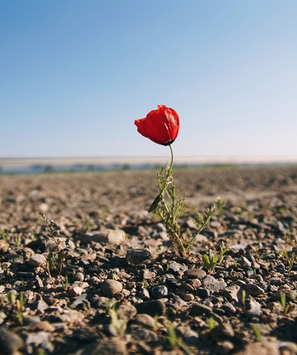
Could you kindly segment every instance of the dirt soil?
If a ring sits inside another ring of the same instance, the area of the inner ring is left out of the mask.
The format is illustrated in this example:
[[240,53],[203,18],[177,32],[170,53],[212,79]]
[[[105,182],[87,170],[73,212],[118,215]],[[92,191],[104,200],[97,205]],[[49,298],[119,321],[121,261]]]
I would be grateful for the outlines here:
[[[173,174],[181,196],[189,201],[188,209],[180,221],[184,235],[194,235],[196,227],[192,219],[197,211],[201,213],[220,197],[224,204],[213,216],[207,228],[199,234],[186,259],[177,255],[158,216],[146,212],[157,194],[156,170],[138,171],[122,171],[28,175],[0,175],[0,354],[71,354],[78,355],[101,354],[197,354],[278,355],[297,354],[297,290],[297,236],[297,167],[293,166],[273,167],[231,167],[176,169]],[[214,257],[214,267],[207,265],[205,255]]]

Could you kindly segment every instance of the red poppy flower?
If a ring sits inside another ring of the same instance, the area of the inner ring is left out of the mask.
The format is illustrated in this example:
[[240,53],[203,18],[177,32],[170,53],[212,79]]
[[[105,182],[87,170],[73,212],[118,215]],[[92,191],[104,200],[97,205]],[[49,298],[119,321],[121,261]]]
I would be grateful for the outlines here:
[[135,120],[135,124],[139,133],[148,138],[154,142],[165,146],[173,143],[177,136],[179,131],[179,117],[177,113],[174,109],[166,107],[165,105],[158,105],[158,109],[150,111],[145,118]]

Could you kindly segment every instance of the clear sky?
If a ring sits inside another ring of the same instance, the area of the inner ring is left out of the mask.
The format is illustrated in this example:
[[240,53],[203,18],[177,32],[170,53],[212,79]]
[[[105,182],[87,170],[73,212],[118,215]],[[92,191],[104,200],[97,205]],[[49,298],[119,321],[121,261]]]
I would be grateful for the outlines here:
[[50,157],[163,156],[169,154],[168,148],[155,144],[137,133],[134,120],[145,116],[159,104],[164,104],[175,109],[179,113],[181,126],[179,135],[173,146],[177,156],[297,156],[297,0],[139,0],[12,0],[0,0],[0,157]]

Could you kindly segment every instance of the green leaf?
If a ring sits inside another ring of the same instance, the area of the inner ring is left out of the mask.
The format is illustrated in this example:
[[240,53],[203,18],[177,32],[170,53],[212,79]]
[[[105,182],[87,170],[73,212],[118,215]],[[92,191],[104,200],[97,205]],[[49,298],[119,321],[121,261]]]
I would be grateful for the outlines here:
[[159,194],[155,199],[149,208],[148,212],[152,212],[157,208],[159,204],[162,200],[163,196],[162,198],[162,194]]
[[203,262],[207,269],[211,268],[210,267],[210,262],[209,258],[207,254],[204,254],[202,258],[203,258]]

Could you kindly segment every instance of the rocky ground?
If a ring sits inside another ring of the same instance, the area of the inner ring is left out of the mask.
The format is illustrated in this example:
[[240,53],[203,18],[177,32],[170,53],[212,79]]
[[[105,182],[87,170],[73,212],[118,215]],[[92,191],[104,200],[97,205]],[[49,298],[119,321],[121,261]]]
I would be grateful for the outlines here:
[[[0,354],[71,354],[78,355],[101,354],[195,354],[280,355],[297,354],[297,297],[296,231],[297,223],[297,167],[287,167],[183,169],[176,169],[174,174],[181,196],[187,196],[189,208],[180,222],[186,235],[196,233],[192,218],[194,209],[202,212],[220,197],[225,204],[212,218],[207,229],[197,236],[197,240],[187,258],[181,258],[175,253],[164,229],[157,216],[146,212],[157,193],[155,170],[10,176],[0,175]],[[207,268],[202,255],[219,255],[224,244],[227,251],[213,268]]]

